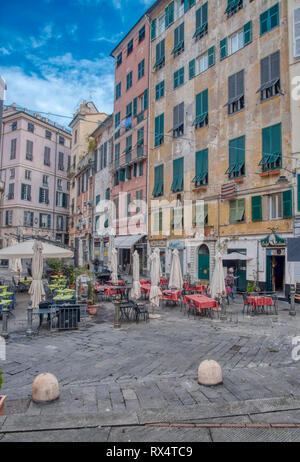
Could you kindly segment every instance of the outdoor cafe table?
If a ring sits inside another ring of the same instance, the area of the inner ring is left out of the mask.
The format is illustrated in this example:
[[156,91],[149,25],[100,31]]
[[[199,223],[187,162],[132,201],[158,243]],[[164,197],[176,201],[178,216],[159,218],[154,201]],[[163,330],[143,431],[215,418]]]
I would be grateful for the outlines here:
[[125,285],[125,281],[121,280],[118,280],[117,284],[116,284],[111,280],[107,281],[107,284],[117,286],[123,286]]
[[14,296],[14,292],[2,292],[1,294],[0,292],[0,297],[2,297],[7,298],[12,296],[13,294]]
[[201,310],[210,309],[215,309],[219,310],[218,304],[216,300],[213,299],[203,295],[197,294],[194,294],[190,295],[185,295],[183,302],[189,304],[191,301],[198,311],[199,312],[201,312]]
[[181,290],[175,289],[167,289],[169,290],[165,290],[162,292],[162,296],[161,299],[167,301],[169,301],[178,302],[181,296],[182,292]]
[[150,280],[148,279],[140,279],[140,281],[139,281],[141,285],[144,284],[149,284],[150,282]]
[[5,292],[8,288],[10,286],[0,286],[0,290],[3,290]]
[[151,283],[142,283],[144,284],[140,284],[141,288],[141,293],[145,295],[145,296],[149,296],[151,288]]

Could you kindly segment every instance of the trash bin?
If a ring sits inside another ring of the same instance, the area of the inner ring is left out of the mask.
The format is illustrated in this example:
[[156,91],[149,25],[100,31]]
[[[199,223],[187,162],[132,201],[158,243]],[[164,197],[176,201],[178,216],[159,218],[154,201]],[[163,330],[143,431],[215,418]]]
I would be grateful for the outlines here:
[[75,304],[77,305],[63,305],[59,307],[58,320],[58,329],[61,330],[65,330],[76,329],[78,328],[78,324],[80,321],[80,305]]

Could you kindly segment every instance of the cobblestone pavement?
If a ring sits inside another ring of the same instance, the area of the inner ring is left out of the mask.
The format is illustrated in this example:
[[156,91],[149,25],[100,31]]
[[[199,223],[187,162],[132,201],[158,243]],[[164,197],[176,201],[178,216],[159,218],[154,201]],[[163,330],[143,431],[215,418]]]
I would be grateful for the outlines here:
[[[262,315],[252,317],[242,314],[242,306],[239,302],[229,306],[227,320],[188,317],[175,306],[161,307],[157,312],[162,316],[158,319],[152,319],[147,323],[123,323],[121,329],[113,329],[113,304],[102,302],[97,317],[87,317],[78,331],[51,332],[43,328],[36,337],[28,338],[25,334],[25,298],[19,302],[15,319],[9,319],[11,333],[7,345],[7,360],[3,363],[4,381],[2,392],[8,396],[5,410],[6,414],[46,415],[97,412],[120,412],[202,405],[210,403],[219,404],[250,399],[300,396],[300,384],[299,363],[292,360],[292,338],[300,333],[300,320],[298,304],[296,317],[289,316],[287,303],[281,302],[278,316]],[[30,400],[32,383],[35,376],[42,372],[51,372],[58,378],[61,390],[60,399],[50,405],[42,406],[35,404]],[[222,365],[224,383],[217,387],[204,387],[197,384],[197,367],[203,359],[214,359]]]

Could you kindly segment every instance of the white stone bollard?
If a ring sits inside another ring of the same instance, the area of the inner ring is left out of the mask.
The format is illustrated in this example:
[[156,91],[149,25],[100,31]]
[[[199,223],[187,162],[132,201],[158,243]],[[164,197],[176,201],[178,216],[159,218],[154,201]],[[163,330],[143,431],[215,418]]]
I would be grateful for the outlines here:
[[223,383],[222,371],[221,367],[216,361],[212,360],[206,360],[202,362],[201,362],[198,369],[198,383],[202,385],[206,385],[209,386],[221,384]]
[[56,378],[53,374],[49,373],[42,373],[36,377],[32,385],[32,398],[34,402],[42,403],[43,402],[50,402],[56,400],[59,396],[59,386],[58,382]]

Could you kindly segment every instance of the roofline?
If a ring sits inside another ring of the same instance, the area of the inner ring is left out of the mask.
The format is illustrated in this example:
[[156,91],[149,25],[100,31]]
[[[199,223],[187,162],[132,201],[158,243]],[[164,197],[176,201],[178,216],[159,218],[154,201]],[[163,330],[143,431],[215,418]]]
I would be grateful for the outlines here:
[[156,0],[152,6],[150,6],[140,18],[134,25],[127,33],[123,38],[115,47],[111,52],[110,55],[111,57],[115,57],[113,55],[122,42],[125,41],[130,34],[133,30],[142,20],[142,19],[146,17],[147,19],[148,14],[151,13],[162,0]]
[[104,122],[106,122],[113,118],[113,114],[109,114],[111,115],[108,115],[106,119],[104,121],[100,122],[96,129],[92,132],[90,136],[94,136],[95,132],[101,127],[106,123]]

